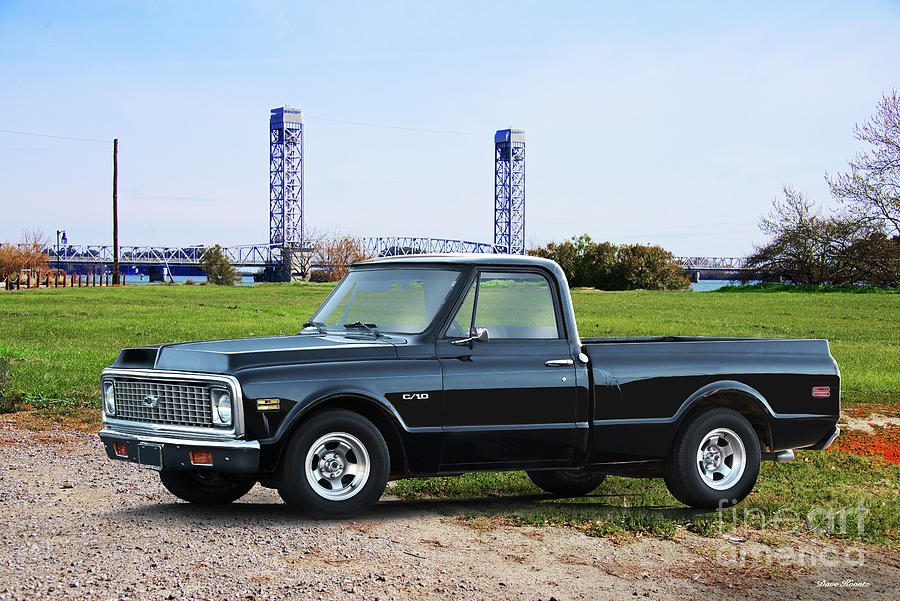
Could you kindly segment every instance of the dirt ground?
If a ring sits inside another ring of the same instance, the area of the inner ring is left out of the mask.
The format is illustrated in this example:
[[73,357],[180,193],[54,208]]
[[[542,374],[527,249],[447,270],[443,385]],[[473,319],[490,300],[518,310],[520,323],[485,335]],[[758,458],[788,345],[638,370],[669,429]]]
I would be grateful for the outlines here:
[[34,433],[17,425],[15,416],[0,416],[0,599],[232,599],[254,601],[285,599],[509,599],[535,601],[587,599],[900,599],[900,559],[894,554],[858,546],[840,546],[818,539],[735,532],[709,538],[680,530],[672,541],[640,536],[619,540],[589,537],[578,531],[560,527],[475,529],[458,518],[464,513],[501,504],[528,503],[528,499],[492,498],[451,501],[400,501],[387,495],[373,511],[354,521],[311,521],[290,513],[275,492],[258,486],[239,502],[227,507],[203,508],[180,502],[163,489],[154,472],[108,460],[95,434],[60,429]]

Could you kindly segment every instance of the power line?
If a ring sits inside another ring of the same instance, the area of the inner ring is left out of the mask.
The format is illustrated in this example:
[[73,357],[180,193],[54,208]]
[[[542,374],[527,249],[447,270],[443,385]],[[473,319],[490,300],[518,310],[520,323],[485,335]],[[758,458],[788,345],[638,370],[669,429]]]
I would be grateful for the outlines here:
[[[446,130],[400,126],[376,123],[354,121],[315,116],[305,115],[306,117],[311,119],[349,125],[387,129],[415,132],[451,135],[486,136],[486,132],[480,132],[456,130]],[[4,129],[0,129],[0,133],[2,133],[56,139],[74,141],[101,143],[108,143],[112,140],[55,135],[17,130]]]
[[30,136],[65,140],[102,143],[108,143],[112,141],[110,140],[96,139],[54,135],[22,131],[16,130],[0,129],[0,133],[12,134]]
[[483,132],[444,130],[428,129],[372,123],[343,120],[323,117],[311,116],[305,113],[303,117],[312,119],[350,125],[388,129],[427,133],[458,135],[463,135],[482,136],[487,135]]

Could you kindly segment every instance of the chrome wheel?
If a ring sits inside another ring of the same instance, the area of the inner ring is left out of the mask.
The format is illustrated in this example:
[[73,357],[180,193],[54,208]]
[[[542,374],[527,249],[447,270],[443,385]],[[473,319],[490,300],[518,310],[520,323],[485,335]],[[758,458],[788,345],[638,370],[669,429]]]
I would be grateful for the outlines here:
[[313,491],[319,496],[330,501],[341,501],[352,497],[362,490],[369,477],[370,469],[369,454],[362,442],[356,437],[345,432],[332,432],[322,436],[311,445],[307,454],[305,464],[306,477]]
[[744,444],[740,437],[732,430],[724,428],[718,428],[704,435],[697,451],[697,468],[704,483],[709,487],[716,490],[727,490],[736,484],[741,478],[745,469],[747,456]]

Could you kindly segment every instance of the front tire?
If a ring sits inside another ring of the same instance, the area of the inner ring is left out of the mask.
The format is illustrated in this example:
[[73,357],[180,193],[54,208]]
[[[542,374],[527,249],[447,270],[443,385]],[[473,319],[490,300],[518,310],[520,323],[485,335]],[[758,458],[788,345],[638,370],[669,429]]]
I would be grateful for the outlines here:
[[230,503],[245,495],[255,484],[255,479],[233,478],[214,471],[167,471],[160,471],[160,478],[163,485],[175,496],[191,503],[205,505],[221,505]]
[[606,475],[601,473],[569,470],[541,470],[537,471],[525,471],[535,485],[547,492],[560,497],[577,497],[587,495],[598,487],[605,480]]
[[732,506],[743,500],[752,490],[758,477],[760,465],[760,444],[755,431],[746,418],[735,411],[725,408],[713,408],[697,415],[681,431],[664,463],[663,473],[668,489],[676,499],[696,509],[718,509]]
[[313,417],[296,432],[289,443],[283,458],[281,481],[278,491],[283,500],[292,507],[318,517],[332,518],[349,516],[369,508],[379,500],[385,488],[389,472],[389,454],[386,442],[378,429],[370,421],[358,414],[347,410],[327,410]]

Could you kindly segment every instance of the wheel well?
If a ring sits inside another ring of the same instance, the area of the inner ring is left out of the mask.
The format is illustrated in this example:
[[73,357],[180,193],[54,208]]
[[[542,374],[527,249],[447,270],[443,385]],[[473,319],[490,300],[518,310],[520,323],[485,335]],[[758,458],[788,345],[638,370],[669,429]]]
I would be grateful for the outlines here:
[[679,430],[692,420],[695,415],[711,408],[718,407],[723,407],[731,409],[739,413],[748,420],[756,433],[763,453],[772,447],[772,435],[768,415],[758,400],[747,394],[736,391],[722,391],[708,395],[696,401],[682,419]]
[[396,424],[391,416],[372,401],[358,397],[348,396],[340,396],[327,399],[319,403],[310,411],[299,419],[291,428],[291,436],[310,419],[325,410],[332,409],[343,409],[357,413],[372,422],[381,433],[388,447],[390,464],[390,475],[408,472],[404,447]]

